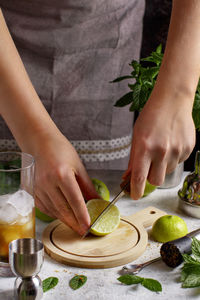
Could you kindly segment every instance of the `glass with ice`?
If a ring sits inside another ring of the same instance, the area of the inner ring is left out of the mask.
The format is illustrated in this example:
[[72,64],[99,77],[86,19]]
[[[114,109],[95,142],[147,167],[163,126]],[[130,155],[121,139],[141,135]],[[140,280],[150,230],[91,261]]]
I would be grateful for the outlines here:
[[17,152],[0,152],[0,266],[1,266],[8,262],[8,245],[13,240],[21,238],[35,238],[35,223],[34,200],[33,195],[34,173],[34,159],[30,154]]

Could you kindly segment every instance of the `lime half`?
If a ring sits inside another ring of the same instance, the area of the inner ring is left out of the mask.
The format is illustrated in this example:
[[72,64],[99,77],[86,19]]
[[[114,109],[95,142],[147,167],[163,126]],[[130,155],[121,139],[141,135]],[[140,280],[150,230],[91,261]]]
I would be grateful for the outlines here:
[[37,218],[45,222],[52,222],[54,220],[56,220],[46,214],[40,211],[39,208],[35,207],[35,214]]
[[146,197],[147,196],[154,191],[157,187],[158,186],[151,185],[147,180],[146,183],[144,192],[143,197]]
[[110,199],[110,193],[108,189],[108,188],[105,183],[98,179],[94,178],[91,179],[94,186],[96,190],[96,191],[101,198],[107,201],[111,200]]
[[[98,236],[103,236],[108,234],[116,230],[120,222],[120,214],[119,210],[117,206],[113,205],[92,228],[91,233]],[[87,202],[87,208],[90,216],[91,222],[92,224],[100,214],[109,204],[109,202],[104,200],[98,199],[92,199]]]
[[184,220],[178,216],[174,215],[165,215],[161,217],[153,224],[151,233],[154,240],[163,243],[174,240],[180,238],[184,236],[188,233],[188,229],[186,224]]

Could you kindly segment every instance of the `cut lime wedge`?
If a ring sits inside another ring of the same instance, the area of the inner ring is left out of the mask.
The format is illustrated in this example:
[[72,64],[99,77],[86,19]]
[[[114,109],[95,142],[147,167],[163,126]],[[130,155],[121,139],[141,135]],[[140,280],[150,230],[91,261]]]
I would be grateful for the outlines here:
[[[91,233],[98,236],[103,236],[113,232],[115,230],[116,230],[120,222],[120,214],[119,209],[114,204],[100,219],[91,229]],[[92,224],[100,214],[109,203],[109,202],[104,200],[98,199],[92,199],[87,202],[87,208],[90,216],[91,222]]]

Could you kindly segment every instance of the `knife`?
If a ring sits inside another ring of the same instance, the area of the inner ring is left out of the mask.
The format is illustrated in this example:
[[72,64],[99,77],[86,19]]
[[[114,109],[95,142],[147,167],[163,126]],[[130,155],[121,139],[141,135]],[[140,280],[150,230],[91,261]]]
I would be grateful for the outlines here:
[[121,190],[113,199],[106,208],[104,208],[102,212],[100,214],[94,221],[90,226],[83,236],[82,237],[83,240],[89,233],[92,227],[97,224],[98,221],[102,218],[105,213],[107,213],[110,208],[121,198],[127,193],[130,193],[130,179],[129,177],[126,181],[122,182],[120,186],[121,186]]

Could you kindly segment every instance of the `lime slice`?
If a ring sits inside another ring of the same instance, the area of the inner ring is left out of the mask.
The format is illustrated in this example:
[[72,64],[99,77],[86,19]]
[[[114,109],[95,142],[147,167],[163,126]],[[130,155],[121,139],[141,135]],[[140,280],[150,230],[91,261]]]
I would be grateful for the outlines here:
[[94,186],[96,190],[96,191],[101,198],[107,201],[111,200],[110,199],[110,193],[105,183],[98,179],[94,178],[91,179]]
[[183,219],[175,215],[165,215],[161,217],[153,224],[151,233],[154,240],[163,243],[174,240],[180,238],[184,236],[188,233],[187,225]]
[[[91,228],[91,233],[97,236],[103,236],[108,234],[116,230],[120,222],[120,213],[118,207],[114,205],[110,207],[110,208],[95,225]],[[109,202],[104,200],[98,199],[92,199],[87,202],[87,208],[90,216],[91,222],[92,224],[104,209],[106,207],[109,205]]]

